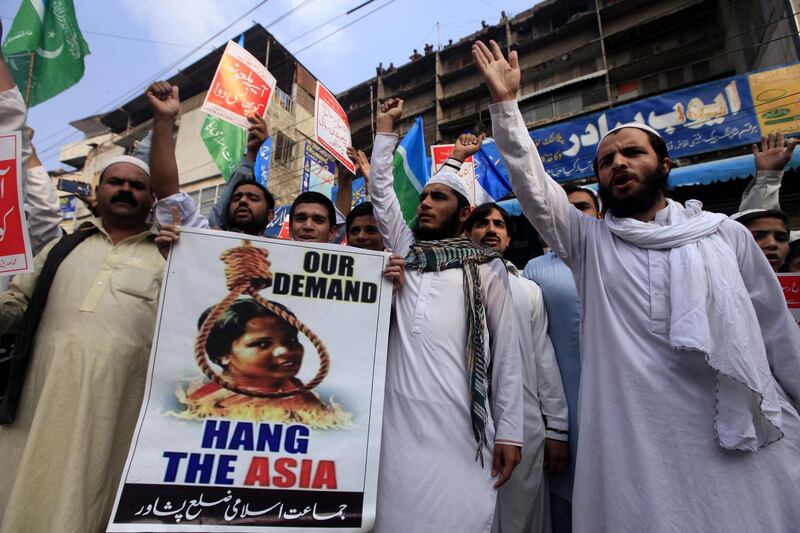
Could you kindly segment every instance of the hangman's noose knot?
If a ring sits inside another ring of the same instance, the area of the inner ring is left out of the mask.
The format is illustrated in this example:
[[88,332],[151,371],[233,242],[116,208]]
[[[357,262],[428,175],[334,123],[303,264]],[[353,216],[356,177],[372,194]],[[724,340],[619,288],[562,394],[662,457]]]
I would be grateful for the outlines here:
[[268,252],[264,249],[253,247],[249,240],[245,240],[241,246],[236,248],[227,250],[221,254],[220,258],[225,264],[226,285],[229,291],[233,291],[237,289],[245,289],[241,292],[252,295],[270,286],[273,278],[268,259]]

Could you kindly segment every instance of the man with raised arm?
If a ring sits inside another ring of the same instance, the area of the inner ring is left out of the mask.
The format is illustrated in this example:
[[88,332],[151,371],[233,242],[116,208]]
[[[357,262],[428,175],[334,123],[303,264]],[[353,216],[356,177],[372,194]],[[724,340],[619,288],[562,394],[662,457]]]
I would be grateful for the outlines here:
[[399,138],[392,131],[402,112],[402,100],[390,99],[381,106],[372,156],[369,192],[378,226],[389,251],[406,256],[406,283],[395,298],[395,318],[390,331],[376,525],[375,532],[489,532],[493,519],[497,488],[507,481],[520,458],[522,438],[522,395],[520,359],[507,271],[499,254],[457,236],[470,211],[465,185],[454,172],[440,172],[423,187],[414,230],[406,226],[393,186],[393,152]]
[[645,124],[631,123],[612,129],[600,141],[594,166],[607,216],[604,220],[584,216],[571,206],[563,189],[547,175],[515,100],[521,79],[516,51],[506,60],[498,44],[475,43],[472,56],[491,93],[493,133],[525,215],[556,254],[572,269],[581,301],[582,372],[578,415],[581,429],[573,497],[573,527],[576,532],[764,531],[790,533],[800,524],[800,419],[796,410],[800,394],[800,331],[782,301],[783,294],[767,261],[745,228],[722,215],[702,211],[699,202],[691,201],[684,206],[665,197],[670,161],[663,138]]

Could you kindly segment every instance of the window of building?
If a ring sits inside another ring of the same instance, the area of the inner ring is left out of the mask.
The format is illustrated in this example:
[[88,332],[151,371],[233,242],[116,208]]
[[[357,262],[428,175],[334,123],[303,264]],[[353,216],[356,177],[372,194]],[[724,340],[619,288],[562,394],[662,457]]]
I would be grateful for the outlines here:
[[285,135],[280,132],[274,133],[273,142],[273,158],[276,163],[285,165],[290,162],[292,158],[293,148],[295,143]]
[[201,214],[207,217],[210,215],[213,206],[216,202],[218,198],[224,191],[224,185],[215,185],[207,187],[187,193],[196,202],[199,207]]

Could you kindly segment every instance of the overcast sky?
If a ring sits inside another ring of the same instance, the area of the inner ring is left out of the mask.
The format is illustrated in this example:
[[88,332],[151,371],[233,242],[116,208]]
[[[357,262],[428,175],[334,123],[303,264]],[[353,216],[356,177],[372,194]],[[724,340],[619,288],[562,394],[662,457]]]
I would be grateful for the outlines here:
[[[34,142],[46,167],[51,171],[63,165],[57,160],[61,144],[80,140],[82,133],[68,125],[70,121],[111,110],[143,91],[154,77],[258,4],[262,0],[74,0],[78,21],[92,54],[85,59],[86,70],[83,79],[70,89],[30,110],[29,123],[36,131]],[[376,0],[350,15],[344,15],[347,11],[362,4],[366,0],[269,0],[224,33],[158,78],[166,78],[242,32],[257,22],[265,26],[293,8],[299,9],[267,29],[293,53],[362,16],[366,17],[334,35],[298,54],[298,58],[314,75],[336,93],[373,76],[378,62],[404,64],[414,48],[421,50],[426,42],[436,44],[438,20],[440,41],[456,40],[479,29],[482,19],[493,25],[499,21],[501,9],[514,15],[532,7],[538,0]],[[20,2],[9,0],[0,8],[4,29],[9,28]]]

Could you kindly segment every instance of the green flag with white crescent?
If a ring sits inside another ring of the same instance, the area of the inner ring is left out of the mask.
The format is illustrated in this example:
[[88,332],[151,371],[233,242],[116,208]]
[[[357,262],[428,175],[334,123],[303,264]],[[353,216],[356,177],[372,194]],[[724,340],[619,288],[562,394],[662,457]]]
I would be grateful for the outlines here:
[[[23,0],[3,45],[3,52],[12,75],[23,96],[30,92],[29,108],[56,95],[78,82],[84,74],[84,57],[89,54],[89,49],[79,29],[72,0]],[[31,61],[33,66],[30,90],[28,86],[28,79]]]
[[215,117],[209,115],[206,118],[201,131],[201,136],[208,151],[226,182],[228,181],[238,167],[245,150],[247,133],[244,129]]

